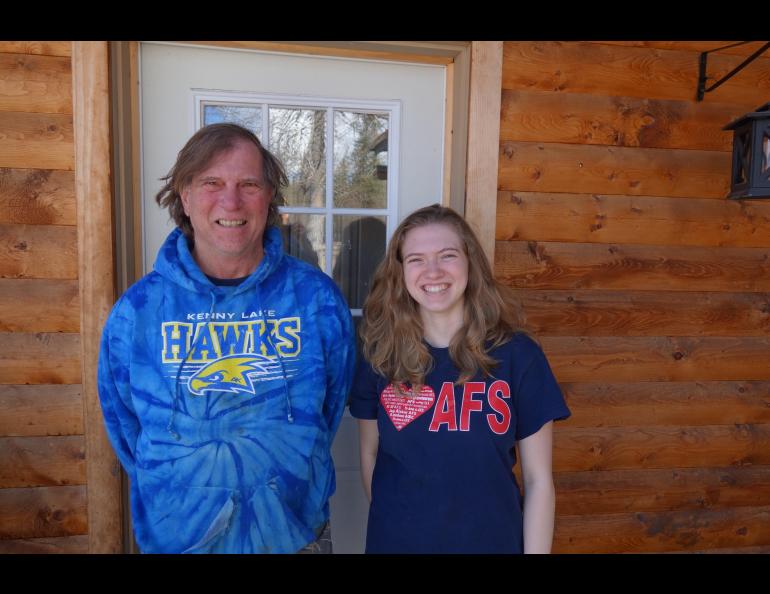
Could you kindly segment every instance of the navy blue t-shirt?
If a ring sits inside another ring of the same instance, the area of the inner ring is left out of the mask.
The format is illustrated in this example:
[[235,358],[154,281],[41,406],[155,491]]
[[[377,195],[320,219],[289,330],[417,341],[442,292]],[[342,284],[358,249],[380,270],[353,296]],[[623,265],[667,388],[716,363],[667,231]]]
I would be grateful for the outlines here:
[[377,375],[366,362],[360,361],[353,387],[350,408],[352,416],[363,419],[377,419],[380,439],[373,477],[366,546],[366,553],[523,553],[522,501],[513,470],[516,460],[514,443],[535,433],[548,421],[566,418],[570,413],[543,352],[533,340],[523,334],[517,334],[510,341],[489,353],[500,363],[486,379],[480,374],[464,384],[453,386],[460,373],[449,358],[449,349],[428,347],[435,363],[420,394],[407,398],[397,395],[382,376]]

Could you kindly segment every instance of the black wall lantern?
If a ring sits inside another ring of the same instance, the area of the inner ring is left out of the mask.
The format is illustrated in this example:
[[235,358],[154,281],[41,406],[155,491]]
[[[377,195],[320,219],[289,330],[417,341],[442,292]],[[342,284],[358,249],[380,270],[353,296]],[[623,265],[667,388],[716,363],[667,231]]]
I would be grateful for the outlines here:
[[728,197],[733,199],[748,198],[770,198],[770,102],[744,115],[727,125],[722,129],[734,131],[732,158],[731,189]]

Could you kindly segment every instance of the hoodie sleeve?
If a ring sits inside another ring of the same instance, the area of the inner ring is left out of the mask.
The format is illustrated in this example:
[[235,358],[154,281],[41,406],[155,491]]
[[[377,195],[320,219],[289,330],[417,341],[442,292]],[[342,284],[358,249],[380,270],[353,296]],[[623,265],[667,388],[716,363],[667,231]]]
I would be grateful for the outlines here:
[[332,437],[336,434],[347,400],[352,381],[355,361],[355,340],[353,324],[349,309],[344,299],[336,286],[332,284],[326,312],[322,312],[326,369],[326,396],[323,409],[324,415]]
[[135,462],[134,454],[140,427],[131,399],[129,366],[131,350],[129,340],[132,335],[133,317],[127,314],[121,306],[122,300],[115,305],[103,331],[98,366],[98,393],[108,436],[112,446],[129,477],[133,478]]

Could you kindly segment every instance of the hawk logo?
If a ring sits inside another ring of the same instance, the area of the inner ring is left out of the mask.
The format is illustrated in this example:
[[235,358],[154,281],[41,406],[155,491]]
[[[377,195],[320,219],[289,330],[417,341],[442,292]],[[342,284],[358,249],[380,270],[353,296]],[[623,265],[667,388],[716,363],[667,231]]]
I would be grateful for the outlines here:
[[198,370],[194,375],[189,378],[188,386],[191,393],[200,396],[204,395],[204,391],[210,390],[256,394],[252,376],[266,375],[270,373],[269,367],[275,363],[269,358],[261,355],[252,354],[250,355],[238,354],[220,358]]

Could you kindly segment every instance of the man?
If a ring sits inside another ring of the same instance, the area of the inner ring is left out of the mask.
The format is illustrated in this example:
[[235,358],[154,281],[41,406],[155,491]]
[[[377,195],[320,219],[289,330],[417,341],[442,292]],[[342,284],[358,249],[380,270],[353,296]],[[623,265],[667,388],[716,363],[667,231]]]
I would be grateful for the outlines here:
[[346,402],[355,354],[352,323],[346,303],[330,278],[317,269],[283,253],[276,203],[287,177],[278,161],[250,131],[230,123],[203,127],[184,146],[156,198],[178,224],[160,249],[153,271],[129,289],[115,305],[104,330],[99,365],[99,393],[110,440],[131,481],[131,507],[136,539],[142,553],[210,552],[230,553],[318,551],[328,544],[329,499],[336,487],[330,448]]

